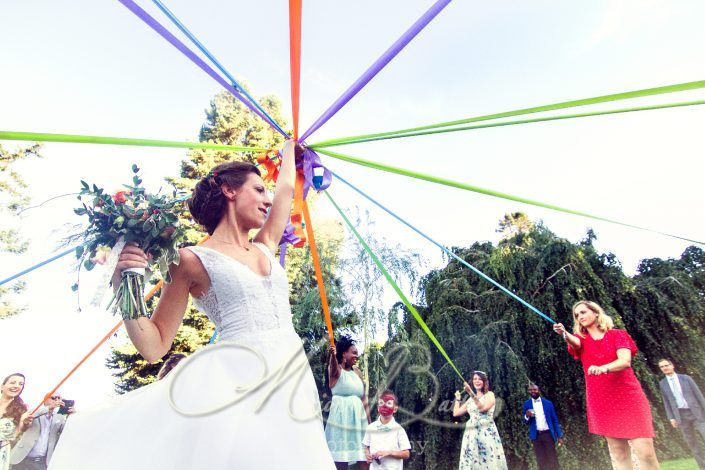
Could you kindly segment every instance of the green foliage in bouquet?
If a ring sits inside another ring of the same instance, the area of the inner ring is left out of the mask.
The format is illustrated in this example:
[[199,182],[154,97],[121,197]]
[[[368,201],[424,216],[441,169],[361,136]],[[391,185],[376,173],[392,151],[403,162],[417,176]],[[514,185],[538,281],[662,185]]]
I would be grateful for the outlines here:
[[[78,197],[83,207],[74,209],[75,214],[88,216],[89,225],[80,236],[82,243],[76,250],[76,257],[80,260],[79,271],[82,265],[87,271],[93,269],[96,264],[105,264],[112,248],[122,241],[137,244],[150,258],[150,269],[158,269],[166,282],[170,282],[169,266],[180,262],[178,247],[185,235],[179,221],[179,206],[188,196],[179,195],[175,190],[171,195],[147,193],[138,174],[140,170],[136,165],[132,165],[133,174],[132,185],[123,185],[127,189],[111,195],[95,185],[81,181],[82,187]],[[121,310],[125,318],[134,318],[146,315],[142,294],[143,288],[143,275],[132,273],[123,273],[123,280],[114,300],[116,307]],[[78,289],[77,283],[72,289]]]

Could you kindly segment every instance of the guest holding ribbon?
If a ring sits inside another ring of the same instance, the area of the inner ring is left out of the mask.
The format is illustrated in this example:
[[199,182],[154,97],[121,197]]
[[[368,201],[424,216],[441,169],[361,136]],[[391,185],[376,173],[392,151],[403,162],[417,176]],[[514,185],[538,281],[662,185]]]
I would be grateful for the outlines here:
[[357,462],[357,469],[368,470],[368,465],[363,444],[363,437],[367,427],[371,420],[362,374],[355,365],[358,359],[358,352],[354,339],[344,334],[336,342],[335,346],[331,346],[328,368],[328,383],[333,395],[329,414],[325,429],[325,433],[329,448],[337,469],[346,469],[349,462]]
[[11,448],[20,436],[32,422],[32,418],[27,410],[27,406],[20,396],[24,388],[25,378],[23,374],[15,373],[8,376],[4,379],[0,388],[0,470],[9,470],[10,466]]
[[493,418],[496,400],[494,393],[490,390],[488,376],[484,371],[475,371],[472,378],[473,387],[464,381],[464,388],[470,397],[463,403],[461,399],[461,393],[456,390],[453,412],[453,416],[458,417],[468,413],[469,418],[466,424],[460,453],[459,470],[507,470],[507,465],[501,440]]
[[630,335],[624,330],[615,329],[613,321],[596,302],[582,300],[574,304],[572,310],[574,321],[573,333],[568,333],[563,324],[558,323],[553,326],[555,332],[564,336],[570,355],[582,362],[585,377],[588,427],[590,432],[605,437],[618,470],[631,468],[631,456],[630,443],[639,460],[642,470],[658,469],[659,465],[653,445],[654,432],[650,407],[646,397],[631,367],[631,360],[638,350]]
[[52,396],[47,397],[43,404],[33,415],[33,420],[24,433],[19,436],[11,457],[12,470],[46,470],[51,461],[54,450],[65,426],[68,416],[75,411],[71,402],[65,403],[59,393],[55,392]]

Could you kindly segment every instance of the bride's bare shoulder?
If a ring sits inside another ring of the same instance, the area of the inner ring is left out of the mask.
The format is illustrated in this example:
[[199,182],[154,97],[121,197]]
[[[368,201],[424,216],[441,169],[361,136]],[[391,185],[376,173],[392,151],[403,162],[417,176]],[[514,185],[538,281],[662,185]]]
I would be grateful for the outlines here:
[[206,274],[206,272],[200,259],[190,248],[179,248],[179,258],[180,256],[179,265],[172,265],[172,271],[175,275],[177,273],[190,279],[199,278]]

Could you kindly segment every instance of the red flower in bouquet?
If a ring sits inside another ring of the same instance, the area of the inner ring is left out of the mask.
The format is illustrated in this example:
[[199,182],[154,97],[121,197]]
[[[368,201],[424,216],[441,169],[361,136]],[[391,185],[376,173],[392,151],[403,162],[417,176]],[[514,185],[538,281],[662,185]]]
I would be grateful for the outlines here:
[[126,191],[119,191],[112,196],[113,200],[116,205],[123,204],[125,204],[127,200],[126,195]]
[[[76,237],[84,241],[76,250],[76,255],[85,269],[90,270],[97,264],[106,263],[113,248],[117,246],[118,251],[125,243],[136,243],[149,257],[152,270],[159,271],[166,282],[170,282],[169,266],[179,263],[178,245],[184,236],[184,230],[179,223],[179,205],[185,200],[186,196],[177,197],[176,191],[171,195],[147,193],[138,174],[139,168],[133,164],[133,185],[124,185],[128,189],[111,195],[100,188],[82,181],[82,190],[78,194],[83,206],[73,210],[76,214],[87,216],[90,225]],[[126,270],[111,305],[121,312],[125,320],[147,315],[143,297],[145,270]]]

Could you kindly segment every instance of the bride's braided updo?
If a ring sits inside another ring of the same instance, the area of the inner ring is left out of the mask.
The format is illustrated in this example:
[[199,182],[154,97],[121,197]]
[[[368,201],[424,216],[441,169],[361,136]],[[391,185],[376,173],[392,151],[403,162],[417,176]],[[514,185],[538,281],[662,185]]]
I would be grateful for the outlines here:
[[237,190],[245,183],[249,174],[253,173],[261,176],[259,169],[253,164],[245,162],[229,162],[214,167],[211,172],[199,181],[194,188],[192,196],[188,201],[189,210],[195,221],[204,227],[211,236],[225,213],[227,199],[222,190],[222,185]]

